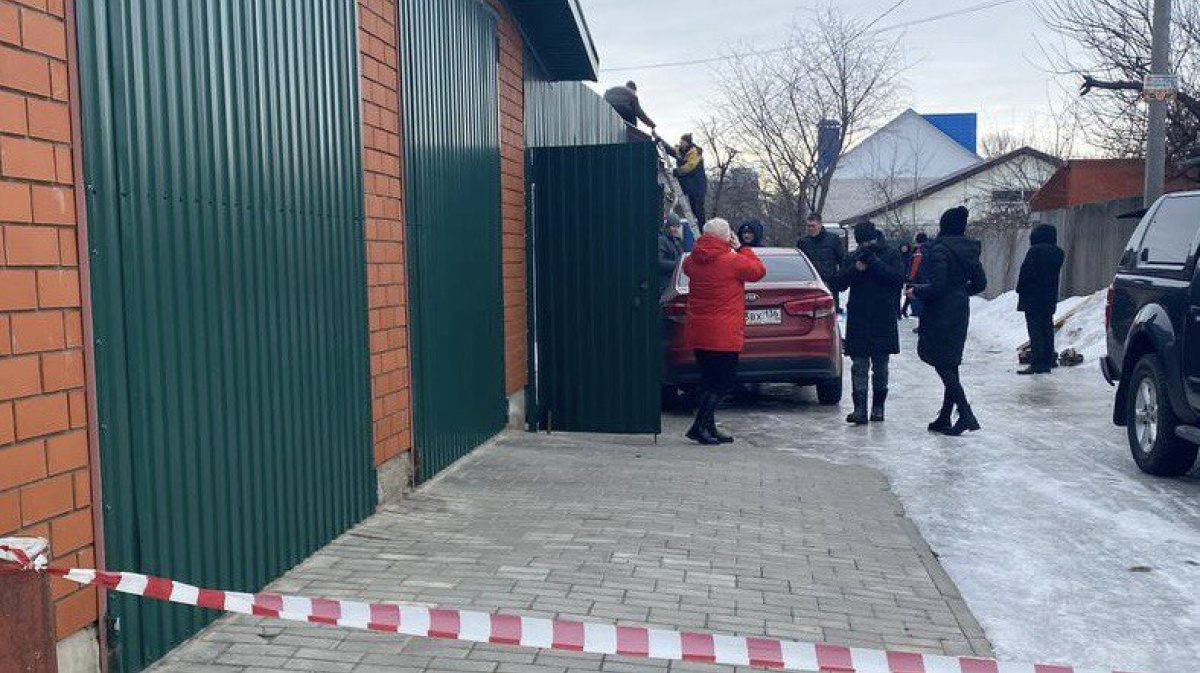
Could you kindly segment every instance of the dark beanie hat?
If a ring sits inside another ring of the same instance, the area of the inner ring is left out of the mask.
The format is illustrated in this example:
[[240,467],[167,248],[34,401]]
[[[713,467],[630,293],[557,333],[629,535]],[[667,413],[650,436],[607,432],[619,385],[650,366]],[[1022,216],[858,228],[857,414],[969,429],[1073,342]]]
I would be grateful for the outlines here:
[[943,235],[961,235],[965,234],[967,228],[969,217],[969,212],[967,208],[960,206],[946,211],[943,214],[940,221],[940,233]]
[[869,221],[864,221],[859,223],[854,226],[854,236],[856,243],[861,244],[877,240],[880,235],[874,224]]

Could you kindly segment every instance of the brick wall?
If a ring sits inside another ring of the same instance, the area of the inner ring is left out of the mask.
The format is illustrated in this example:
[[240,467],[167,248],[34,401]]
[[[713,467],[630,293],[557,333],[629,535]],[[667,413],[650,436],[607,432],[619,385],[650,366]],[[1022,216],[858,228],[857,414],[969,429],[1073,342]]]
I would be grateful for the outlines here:
[[[69,109],[68,47],[63,0],[0,0],[0,535],[49,537],[58,564],[95,567],[85,393],[80,279],[77,252],[71,117]],[[57,635],[62,639],[97,619],[97,593],[57,579],[53,586]]]
[[528,372],[527,357],[526,228],[525,220],[524,125],[523,41],[515,22],[504,8],[493,2],[501,16],[498,29],[500,50],[499,83],[501,122],[503,269],[506,387],[508,394],[518,393],[526,385]]
[[363,149],[373,413],[374,426],[375,462],[379,465],[412,449],[405,251],[404,244],[402,162],[400,132],[400,107],[396,15],[396,0],[359,0],[360,71],[362,92]]

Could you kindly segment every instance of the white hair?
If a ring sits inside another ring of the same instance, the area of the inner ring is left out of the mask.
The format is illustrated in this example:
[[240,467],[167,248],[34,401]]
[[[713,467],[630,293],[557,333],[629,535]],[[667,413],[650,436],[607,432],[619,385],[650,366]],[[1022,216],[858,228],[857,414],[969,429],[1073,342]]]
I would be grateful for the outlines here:
[[727,220],[720,218],[715,218],[708,221],[703,228],[703,234],[717,237],[723,240],[728,240],[732,235],[732,229],[730,224]]

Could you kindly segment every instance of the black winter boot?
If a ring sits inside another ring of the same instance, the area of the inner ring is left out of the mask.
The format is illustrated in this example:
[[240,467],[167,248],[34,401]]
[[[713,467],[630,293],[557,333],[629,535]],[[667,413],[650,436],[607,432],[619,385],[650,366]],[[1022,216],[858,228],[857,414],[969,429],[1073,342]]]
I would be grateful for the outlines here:
[[888,393],[886,388],[881,390],[875,390],[873,395],[870,422],[885,422],[885,406]]
[[949,436],[957,437],[969,432],[981,431],[981,427],[971,408],[968,405],[959,409],[959,417],[956,423],[949,429],[942,434]]
[[867,393],[864,391],[855,391],[852,396],[854,406],[854,410],[846,419],[847,423],[858,426],[865,425],[869,423],[867,408]]
[[929,432],[945,434],[952,428],[952,421],[953,405],[949,406],[944,406],[940,411],[938,416],[928,427]]
[[713,430],[715,423],[714,419],[716,406],[720,399],[710,393],[706,393],[701,399],[695,420],[690,430],[686,433],[686,437],[702,445],[713,446],[721,444],[721,440],[715,436]]

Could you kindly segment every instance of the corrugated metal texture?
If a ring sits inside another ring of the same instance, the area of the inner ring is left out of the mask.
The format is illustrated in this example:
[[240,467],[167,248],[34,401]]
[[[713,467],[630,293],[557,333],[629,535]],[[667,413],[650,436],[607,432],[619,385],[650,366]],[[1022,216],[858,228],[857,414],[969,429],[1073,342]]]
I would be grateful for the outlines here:
[[526,114],[525,127],[527,148],[593,145],[621,143],[627,141],[627,131],[623,122],[601,96],[582,83],[527,80],[525,87]]
[[507,402],[504,390],[503,312],[500,192],[500,161],[496,16],[477,0],[402,0],[401,11],[406,213],[409,245],[409,289],[413,361],[414,425],[419,480],[426,480],[499,432],[506,424]]
[[661,430],[660,401],[661,332],[657,288],[656,235],[661,216],[662,191],[657,179],[657,157],[654,145],[647,143],[532,149],[527,151],[534,288],[534,331],[536,344],[532,378],[531,423],[536,428],[584,432],[656,434]]
[[[92,248],[92,280],[107,561],[112,566],[239,590],[256,590],[371,512],[376,498],[372,462],[355,13],[354,0],[282,4],[271,0],[78,0],[87,202]],[[213,619],[214,613],[114,596],[109,608],[120,621],[120,662],[125,670],[138,670]]]

